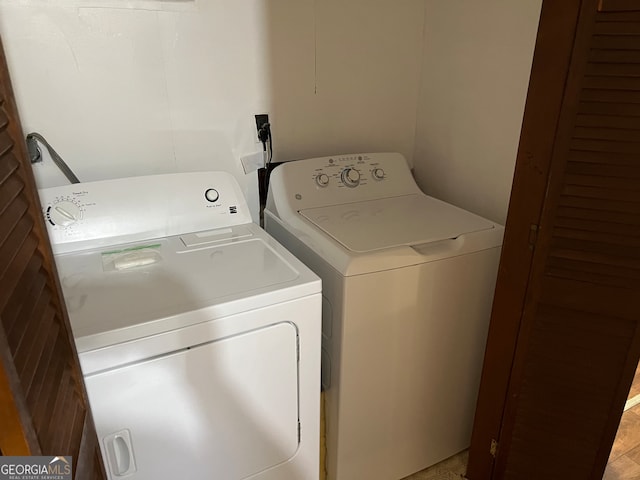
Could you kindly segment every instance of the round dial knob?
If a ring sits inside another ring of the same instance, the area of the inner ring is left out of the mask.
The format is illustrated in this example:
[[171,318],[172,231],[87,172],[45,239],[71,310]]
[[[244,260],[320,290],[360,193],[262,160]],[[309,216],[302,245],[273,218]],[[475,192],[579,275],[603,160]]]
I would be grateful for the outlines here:
[[381,168],[374,168],[372,171],[372,175],[374,179],[379,180],[380,180],[384,179],[385,175],[385,173],[383,169]]
[[341,176],[342,182],[349,187],[356,187],[360,182],[360,173],[356,169],[350,168],[346,168],[342,171]]
[[316,184],[321,187],[326,187],[329,183],[329,177],[327,174],[321,173],[315,177]]
[[71,201],[65,200],[56,203],[48,207],[46,215],[51,224],[65,227],[73,224],[80,220],[82,215],[82,212],[79,206]]
[[216,189],[210,188],[205,191],[205,196],[206,200],[210,202],[214,202],[218,200],[219,198],[219,193]]

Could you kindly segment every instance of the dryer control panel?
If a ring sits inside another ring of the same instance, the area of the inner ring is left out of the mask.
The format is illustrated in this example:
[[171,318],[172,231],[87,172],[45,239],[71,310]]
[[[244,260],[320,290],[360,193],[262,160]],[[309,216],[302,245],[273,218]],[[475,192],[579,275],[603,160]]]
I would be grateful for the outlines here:
[[[273,171],[271,175],[270,196],[272,191],[279,191],[277,197],[281,199],[283,189],[285,197],[297,210],[388,197],[414,194],[420,191],[413,178],[405,158],[400,153],[363,153],[359,154],[341,155],[286,162]],[[267,205],[273,202],[272,198]]]
[[45,221],[54,251],[60,253],[107,245],[163,237],[250,223],[251,217],[245,199],[234,177],[228,173],[211,171],[156,175],[74,184],[44,189],[39,191]]

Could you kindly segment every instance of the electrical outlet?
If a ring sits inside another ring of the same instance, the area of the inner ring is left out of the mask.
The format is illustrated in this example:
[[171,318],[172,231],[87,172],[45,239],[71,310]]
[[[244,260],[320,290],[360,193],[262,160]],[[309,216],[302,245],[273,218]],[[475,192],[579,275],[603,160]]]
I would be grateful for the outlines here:
[[261,144],[260,132],[264,125],[268,123],[269,123],[269,118],[268,114],[256,114],[255,116],[257,135],[257,142]]

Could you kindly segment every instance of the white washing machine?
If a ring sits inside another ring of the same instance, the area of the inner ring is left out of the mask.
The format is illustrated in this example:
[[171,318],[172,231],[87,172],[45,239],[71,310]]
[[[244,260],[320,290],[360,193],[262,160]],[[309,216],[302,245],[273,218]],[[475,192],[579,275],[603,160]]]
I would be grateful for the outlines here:
[[251,221],[246,203],[233,176],[219,171],[142,177],[71,185],[39,191],[105,464],[110,479],[169,480],[184,478],[204,480],[218,479],[293,480],[318,478],[321,293],[320,279]]
[[272,172],[265,216],[265,228],[323,279],[323,323],[322,379],[326,394],[327,470],[329,480],[396,480],[418,471],[469,447],[470,437],[504,227],[421,193],[404,158],[400,154],[382,153],[326,157],[283,163]]

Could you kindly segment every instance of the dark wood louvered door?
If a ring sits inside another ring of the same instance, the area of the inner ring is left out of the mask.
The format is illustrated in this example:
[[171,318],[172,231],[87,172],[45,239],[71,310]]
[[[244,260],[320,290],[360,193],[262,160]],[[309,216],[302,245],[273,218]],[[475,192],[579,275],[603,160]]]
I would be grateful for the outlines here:
[[28,161],[4,55],[0,44],[0,412],[0,452],[4,455],[72,455],[74,478],[81,480],[106,478],[67,316],[60,289],[32,174]]
[[467,475],[470,480],[499,479],[601,479],[640,355],[640,0],[544,0],[520,144],[475,423]]

